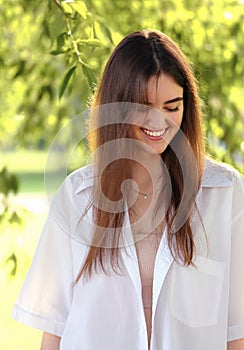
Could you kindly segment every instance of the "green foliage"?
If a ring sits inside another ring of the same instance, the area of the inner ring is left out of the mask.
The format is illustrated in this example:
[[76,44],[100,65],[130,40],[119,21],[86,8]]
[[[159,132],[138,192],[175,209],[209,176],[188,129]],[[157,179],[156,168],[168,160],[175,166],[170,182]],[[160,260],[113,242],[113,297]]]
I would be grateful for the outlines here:
[[17,193],[18,187],[18,181],[16,175],[12,174],[9,173],[6,167],[2,167],[4,168],[0,171],[0,193],[4,194],[6,197],[12,190],[12,192]]
[[[19,225],[18,226],[22,224],[22,214],[23,210],[20,210],[13,205],[9,199],[11,194],[16,194],[18,190],[19,184],[18,180],[16,175],[9,172],[4,166],[0,172],[0,233],[5,225],[11,225]],[[13,252],[5,261],[5,264],[11,264],[12,267],[10,272],[13,277],[16,273],[17,267],[17,260],[16,256]]]
[[4,148],[20,144],[35,147],[47,147],[51,139],[68,119],[87,108],[104,65],[115,44],[127,33],[139,29],[156,28],[165,32],[178,42],[183,51],[192,62],[198,80],[205,113],[206,134],[208,142],[208,151],[217,158],[231,163],[242,168],[244,156],[243,108],[242,103],[244,87],[244,67],[242,63],[244,52],[243,30],[244,26],[244,4],[237,0],[216,1],[212,0],[191,1],[187,0],[133,0],[129,3],[121,0],[106,2],[98,0],[77,1],[73,0],[65,1],[54,0],[47,2],[32,2],[25,0],[11,0],[7,2],[0,0],[0,24],[3,38],[0,53],[0,63],[3,74],[0,82],[2,111],[1,116],[0,144]]
[[67,72],[64,77],[61,85],[59,91],[59,97],[61,100],[61,96],[62,97],[65,90],[71,78],[74,73],[77,66],[74,66],[70,68]]
[[10,272],[11,276],[15,276],[17,271],[17,259],[16,254],[12,253],[6,260],[5,263],[8,264],[12,264],[12,267]]
[[0,171],[0,223],[7,219],[9,223],[17,223],[21,222],[21,219],[17,212],[13,209],[9,203],[8,198],[11,193],[11,192],[16,194],[18,189],[19,184],[16,175],[9,173],[6,167],[2,167],[4,168]]
[[85,108],[90,95],[93,91],[101,66],[111,49],[112,44],[110,31],[101,18],[94,16],[87,5],[81,1],[77,1],[68,3],[55,1],[43,2],[33,2],[22,0],[4,2],[0,0],[0,24],[2,33],[3,43],[0,49],[0,61],[2,76],[0,87],[3,92],[1,99],[2,111],[1,115],[0,144],[3,149],[19,145],[35,147],[47,147],[51,139],[67,120]]
[[[33,175],[39,175],[39,182],[43,180],[43,165],[46,159],[46,155],[36,151],[33,155],[28,152],[7,152],[5,153],[0,153],[0,159],[2,164],[7,164],[0,171],[0,232],[2,233],[6,228],[11,226],[11,232],[14,225],[20,230],[26,216],[26,210],[15,202],[15,195],[22,189],[23,193],[23,182],[25,187],[24,190],[29,189],[33,192],[34,190],[34,183],[36,176]],[[36,173],[32,175],[32,179],[28,178],[23,181],[23,177],[25,178],[23,172],[33,173],[33,168]]]
[[5,221],[6,221],[10,224],[21,224],[22,221],[21,216],[18,210],[13,206],[9,200],[11,193],[16,194],[18,190],[19,184],[18,180],[16,175],[9,172],[6,167],[2,167],[4,168],[0,171],[0,224],[1,224]]

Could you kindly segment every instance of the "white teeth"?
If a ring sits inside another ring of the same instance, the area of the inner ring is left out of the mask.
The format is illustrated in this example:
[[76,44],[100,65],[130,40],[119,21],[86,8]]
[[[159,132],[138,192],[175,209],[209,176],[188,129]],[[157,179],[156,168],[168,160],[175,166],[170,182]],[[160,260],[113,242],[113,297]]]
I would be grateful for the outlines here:
[[154,137],[158,137],[163,136],[166,130],[167,129],[165,129],[158,131],[153,131],[146,129],[142,128],[144,129],[142,129],[144,133],[150,136]]

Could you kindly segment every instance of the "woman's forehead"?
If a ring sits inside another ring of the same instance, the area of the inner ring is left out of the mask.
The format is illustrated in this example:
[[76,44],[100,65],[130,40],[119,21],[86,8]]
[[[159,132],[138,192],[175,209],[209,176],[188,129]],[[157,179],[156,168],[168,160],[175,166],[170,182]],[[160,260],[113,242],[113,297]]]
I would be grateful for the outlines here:
[[147,92],[148,102],[153,104],[157,102],[165,103],[174,99],[178,97],[183,97],[183,88],[175,82],[173,78],[166,74],[162,73],[158,76],[155,75],[150,77],[148,81]]

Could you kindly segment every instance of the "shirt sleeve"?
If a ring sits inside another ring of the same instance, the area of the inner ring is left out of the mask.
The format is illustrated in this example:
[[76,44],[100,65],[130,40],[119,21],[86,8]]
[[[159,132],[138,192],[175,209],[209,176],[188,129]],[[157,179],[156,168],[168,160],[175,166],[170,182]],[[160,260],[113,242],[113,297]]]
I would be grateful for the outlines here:
[[58,336],[62,335],[72,300],[74,274],[73,271],[71,241],[69,230],[69,202],[63,187],[54,199],[47,219],[33,260],[28,274],[13,310],[13,317],[17,320],[25,324],[44,331]]
[[233,194],[233,199],[232,236],[231,253],[230,276],[230,284],[229,307],[229,318],[228,341],[244,338],[244,180],[241,175],[237,175],[235,182]]

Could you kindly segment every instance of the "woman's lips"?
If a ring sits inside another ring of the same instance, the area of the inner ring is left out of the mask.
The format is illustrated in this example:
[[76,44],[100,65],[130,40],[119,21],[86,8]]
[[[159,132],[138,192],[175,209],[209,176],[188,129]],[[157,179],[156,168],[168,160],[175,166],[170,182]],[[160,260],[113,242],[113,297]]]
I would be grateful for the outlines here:
[[161,130],[152,130],[144,128],[141,129],[143,132],[149,139],[154,140],[162,140],[164,137],[168,129],[168,127],[165,128]]

